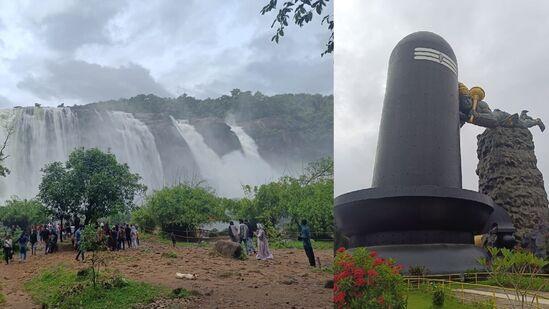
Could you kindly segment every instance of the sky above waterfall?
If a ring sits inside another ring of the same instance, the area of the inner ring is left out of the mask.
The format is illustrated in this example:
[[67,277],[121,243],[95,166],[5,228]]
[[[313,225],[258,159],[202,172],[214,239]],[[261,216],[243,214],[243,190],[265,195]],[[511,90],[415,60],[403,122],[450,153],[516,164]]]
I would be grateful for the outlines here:
[[[378,132],[390,53],[399,40],[411,33],[422,30],[432,31],[442,36],[450,43],[457,57],[459,69],[459,79],[470,87],[475,85],[482,86],[486,92],[485,101],[493,108],[498,108],[512,113],[527,109],[534,118],[541,117],[549,127],[549,18],[549,1],[517,1],[506,0],[474,1],[377,0],[347,0],[334,2],[336,33],[334,61],[335,127],[335,195],[370,187],[371,183]],[[483,132],[482,128],[467,124],[461,129],[461,149],[463,184],[464,188],[478,190],[476,149],[477,135]],[[538,166],[545,177],[545,187],[549,190],[549,129],[543,133],[536,127],[531,129],[536,147]]]
[[164,97],[178,96],[184,93],[198,98],[217,97],[235,88],[272,94],[283,93],[311,93],[332,94],[333,69],[332,55],[320,57],[330,34],[319,18],[300,29],[292,24],[278,45],[269,41],[274,32],[270,27],[275,15],[261,16],[259,12],[268,1],[247,0],[123,1],[18,1],[0,0],[0,107],[31,105],[36,102],[46,105],[56,105],[62,102],[71,105],[151,93]]

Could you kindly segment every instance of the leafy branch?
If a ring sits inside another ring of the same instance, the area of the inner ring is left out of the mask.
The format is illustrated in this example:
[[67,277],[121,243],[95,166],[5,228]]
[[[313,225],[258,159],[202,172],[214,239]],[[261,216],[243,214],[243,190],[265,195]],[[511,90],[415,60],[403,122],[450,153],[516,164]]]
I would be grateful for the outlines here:
[[[278,12],[271,26],[272,29],[277,25],[276,31],[271,40],[278,44],[280,39],[285,35],[284,29],[289,25],[290,16],[293,12],[293,22],[300,27],[312,21],[314,14],[321,15],[330,0],[317,0],[313,2],[312,0],[293,0],[284,2],[278,10]],[[326,45],[326,49],[321,54],[321,56],[333,52],[334,46],[334,21],[328,13],[321,19],[321,25],[326,25],[330,32],[330,36]],[[263,7],[260,12],[262,16],[277,9],[278,5],[278,0],[270,0],[268,4]]]

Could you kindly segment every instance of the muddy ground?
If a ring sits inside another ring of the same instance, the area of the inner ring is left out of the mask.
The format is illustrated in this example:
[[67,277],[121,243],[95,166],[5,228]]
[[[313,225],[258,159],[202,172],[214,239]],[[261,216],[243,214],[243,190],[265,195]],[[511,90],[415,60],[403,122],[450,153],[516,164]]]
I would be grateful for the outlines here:
[[[273,249],[274,260],[266,261],[259,261],[253,258],[242,261],[223,257],[213,254],[212,246],[179,246],[175,248],[154,239],[142,240],[140,248],[108,253],[110,261],[107,268],[119,270],[127,278],[165,286],[172,288],[184,288],[198,295],[184,300],[162,300],[148,306],[150,308],[324,308],[331,308],[332,290],[324,287],[326,281],[332,277],[329,272],[308,266],[307,259],[302,249]],[[37,256],[30,256],[26,262],[20,264],[14,255],[14,264],[0,266],[0,283],[1,291],[6,297],[6,301],[2,306],[10,308],[40,308],[40,304],[34,303],[22,285],[42,270],[62,263],[75,269],[84,268],[88,265],[74,260],[75,253],[68,248],[62,247],[62,251],[54,254],[45,255],[41,250]],[[329,265],[332,261],[332,250],[316,250],[316,255],[320,257],[322,264]],[[176,272],[197,274],[197,280],[176,279]],[[161,254],[175,251],[177,258],[171,258]]]

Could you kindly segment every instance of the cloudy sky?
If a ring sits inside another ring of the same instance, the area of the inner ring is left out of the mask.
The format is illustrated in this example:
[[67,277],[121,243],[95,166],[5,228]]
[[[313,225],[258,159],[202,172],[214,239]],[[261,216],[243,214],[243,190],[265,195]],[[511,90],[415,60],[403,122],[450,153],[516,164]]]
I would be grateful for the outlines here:
[[269,1],[245,0],[222,1],[212,0],[160,1],[20,1],[0,0],[0,107],[19,105],[32,105],[35,101],[50,106],[62,102],[70,105],[137,95],[141,93],[152,93],[162,96],[177,96],[185,93],[199,98],[216,97],[235,88],[254,91],[258,90],[267,94],[301,92],[331,94],[333,89],[333,76],[332,55],[320,57],[329,34],[319,19],[299,30],[294,25],[286,31],[286,37],[277,45],[269,41],[274,31],[270,27],[274,15],[261,16],[258,11]]
[[[335,2],[336,48],[334,57],[335,125],[335,158],[336,196],[349,191],[370,187],[390,53],[399,40],[411,33],[422,30],[432,31],[444,37],[451,45],[458,59],[459,79],[470,87],[475,85],[482,86],[486,92],[485,101],[493,108],[498,108],[512,113],[527,109],[534,118],[541,117],[549,125],[549,17],[549,1],[527,1],[519,2],[508,0],[476,1],[460,1],[458,5],[453,1],[397,0],[346,0]],[[461,132],[463,187],[478,190],[478,179],[475,173],[477,163],[476,154],[476,136],[484,131],[480,128],[466,123]],[[546,189],[549,175],[549,130],[543,133],[536,127],[531,129],[536,147],[538,166],[546,177]]]

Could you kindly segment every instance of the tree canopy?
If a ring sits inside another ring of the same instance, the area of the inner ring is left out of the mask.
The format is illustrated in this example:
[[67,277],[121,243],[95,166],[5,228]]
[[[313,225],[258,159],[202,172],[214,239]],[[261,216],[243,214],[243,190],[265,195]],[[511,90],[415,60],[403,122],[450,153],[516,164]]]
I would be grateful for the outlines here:
[[140,183],[141,177],[137,174],[131,172],[127,164],[118,163],[114,154],[101,152],[98,148],[86,149],[81,148],[73,151],[69,156],[68,161],[64,164],[60,162],[54,162],[46,166],[43,170],[44,175],[40,187],[39,197],[47,206],[50,211],[60,219],[70,214],[75,214],[83,216],[86,224],[94,222],[101,218],[120,212],[127,212],[135,208],[135,198],[146,191],[146,187]]
[[11,199],[6,202],[4,206],[0,207],[0,222],[7,227],[15,225],[24,230],[28,229],[30,226],[45,223],[48,219],[47,211],[44,206],[37,200],[29,200],[25,199],[23,200]]
[[185,184],[180,184],[170,188],[165,188],[155,192],[146,199],[145,205],[141,208],[134,212],[134,221],[147,229],[152,229],[159,226],[165,232],[190,230],[194,230],[204,223],[220,220],[225,218],[222,206],[222,198],[216,197],[214,193],[207,188]]

